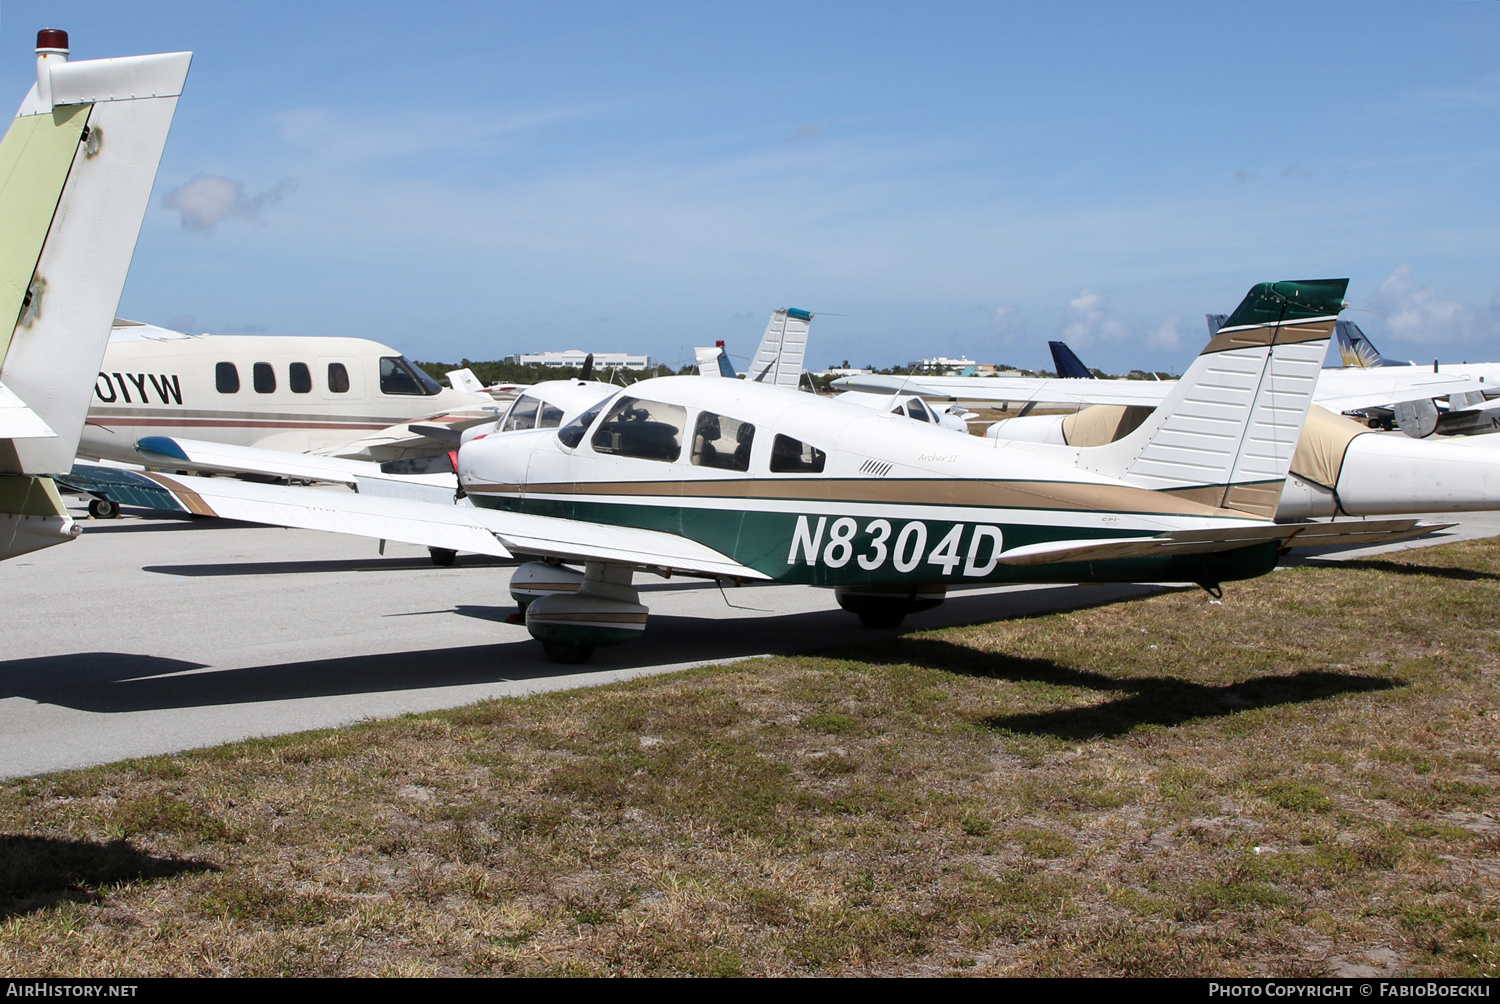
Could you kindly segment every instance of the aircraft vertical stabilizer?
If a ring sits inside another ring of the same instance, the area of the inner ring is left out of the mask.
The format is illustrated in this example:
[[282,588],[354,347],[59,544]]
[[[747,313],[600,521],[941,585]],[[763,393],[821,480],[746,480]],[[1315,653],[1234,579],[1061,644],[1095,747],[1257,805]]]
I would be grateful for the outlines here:
[[751,381],[795,388],[799,386],[804,368],[804,360],[812,313],[794,308],[775,310],[745,378]]
[[67,33],[45,28],[37,38],[37,79],[0,144],[0,560],[75,538],[79,532],[49,475],[70,470],[170,124],[191,58],[190,52],[69,63]]
[[37,475],[68,471],[73,459],[167,135],[192,56],[186,52],[67,63],[66,33],[45,31],[39,37],[38,82],[29,93],[0,148],[0,168],[10,172],[0,180],[0,219],[6,222],[0,265],[0,320],[5,347],[0,380],[58,435],[0,443],[0,473]]
[[1347,279],[1278,282],[1256,285],[1220,328],[1159,408],[1138,429],[1115,443],[1080,450],[1080,466],[1144,487],[1190,496],[1194,500],[1270,518],[1274,516],[1347,285]]

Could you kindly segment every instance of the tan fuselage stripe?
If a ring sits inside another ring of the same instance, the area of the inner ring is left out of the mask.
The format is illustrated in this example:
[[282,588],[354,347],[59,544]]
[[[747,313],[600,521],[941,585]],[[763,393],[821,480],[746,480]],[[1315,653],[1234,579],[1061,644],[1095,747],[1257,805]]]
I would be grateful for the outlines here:
[[1295,322],[1279,325],[1264,325],[1219,332],[1203,350],[1203,354],[1235,349],[1304,342],[1330,338],[1335,324],[1335,318],[1310,322]]
[[[1135,487],[1062,482],[988,482],[968,480],[904,479],[857,481],[815,480],[787,480],[750,480],[525,484],[472,484],[464,486],[470,494],[537,495],[651,496],[924,505],[1123,512],[1194,516],[1240,516],[1194,497]],[[1223,488],[1189,490],[1212,492],[1216,500],[1223,495]]]
[[198,494],[188,489],[167,476],[152,472],[140,472],[146,477],[158,483],[171,492],[188,508],[190,512],[197,515],[214,516],[218,515]]

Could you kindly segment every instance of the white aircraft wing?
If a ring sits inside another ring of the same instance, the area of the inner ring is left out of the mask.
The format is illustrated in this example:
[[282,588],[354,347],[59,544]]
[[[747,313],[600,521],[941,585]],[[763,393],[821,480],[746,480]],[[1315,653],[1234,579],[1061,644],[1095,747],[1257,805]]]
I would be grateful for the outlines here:
[[[904,393],[959,400],[1008,402],[1014,405],[1081,405],[1158,406],[1175,385],[1176,381],[1065,379],[1018,377],[911,377],[871,375],[848,377],[833,382],[834,389],[888,394]],[[1323,369],[1313,400],[1333,412],[1346,412],[1369,408],[1393,408],[1397,403],[1496,388],[1465,375],[1435,373],[1406,367],[1390,367],[1371,369]]]
[[382,477],[380,465],[374,462],[264,449],[180,438],[149,436],[136,441],[135,449],[150,466],[170,468],[182,467],[198,471],[259,474],[298,480],[319,481],[355,485],[360,477]]
[[[1337,546],[1391,542],[1451,527],[1452,523],[1422,523],[1413,518],[1375,520],[1295,523],[1291,524],[1246,524],[1210,529],[1175,531],[1149,537],[1059,541],[1016,547],[1003,552],[999,559],[1002,564],[1029,565],[1215,552],[1275,541],[1284,547]],[[1350,530],[1351,524],[1358,525],[1358,531]]]
[[0,439],[54,438],[58,435],[39,415],[33,411],[15,394],[0,383]]
[[886,394],[898,393],[957,400],[1008,402],[1018,405],[1031,404],[1081,405],[1098,404],[1154,407],[1160,404],[1175,385],[1175,381],[1155,381],[1041,378],[1025,377],[912,377],[868,375],[842,378],[833,382],[834,389]]
[[669,533],[471,507],[321,489],[249,483],[232,479],[111,471],[110,477],[146,482],[140,487],[154,494],[158,507],[175,507],[190,513],[272,525],[329,531],[509,558],[518,553],[580,561],[596,560],[759,581],[769,577],[695,541]]
[[1315,398],[1318,404],[1333,412],[1346,412],[1372,408],[1392,408],[1401,403],[1421,399],[1440,398],[1455,394],[1479,392],[1495,389],[1494,385],[1480,382],[1468,375],[1436,373],[1414,367],[1380,367],[1372,368],[1326,369],[1321,374]]

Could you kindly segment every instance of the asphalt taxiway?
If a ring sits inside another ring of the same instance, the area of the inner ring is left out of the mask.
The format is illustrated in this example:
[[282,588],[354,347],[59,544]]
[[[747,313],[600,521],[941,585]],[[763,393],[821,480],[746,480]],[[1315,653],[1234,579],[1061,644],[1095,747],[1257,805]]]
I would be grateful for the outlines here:
[[[374,540],[207,520],[182,521],[128,512],[121,520],[88,521],[81,539],[0,564],[7,625],[0,669],[0,778],[27,775],[270,735],[467,704],[481,699],[590,685],[761,655],[801,653],[878,636],[837,608],[830,591],[790,585],[722,589],[707,582],[636,577],[651,619],[642,640],[599,651],[582,667],[549,664],[521,625],[505,621],[516,610],[507,590],[510,564],[466,554],[451,568],[434,567],[423,548],[390,543],[381,557]],[[1138,586],[997,587],[953,593],[942,607],[907,619],[906,629],[937,627],[1112,602],[1154,591]],[[1435,538],[1302,560],[1333,560],[1469,537],[1500,535],[1500,515],[1462,514],[1462,525]]]

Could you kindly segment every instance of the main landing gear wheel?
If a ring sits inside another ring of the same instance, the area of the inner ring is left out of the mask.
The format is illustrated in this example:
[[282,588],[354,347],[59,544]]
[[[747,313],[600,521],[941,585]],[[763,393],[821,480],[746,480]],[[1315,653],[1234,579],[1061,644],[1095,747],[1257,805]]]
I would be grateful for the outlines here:
[[95,498],[88,503],[88,511],[91,516],[97,519],[112,519],[119,517],[119,505],[112,500],[100,498]]
[[550,640],[542,640],[541,644],[548,660],[556,664],[571,665],[581,664],[589,659],[594,649],[594,645]]
[[431,560],[434,565],[441,567],[448,567],[454,565],[457,554],[456,550],[433,547],[428,548]]

